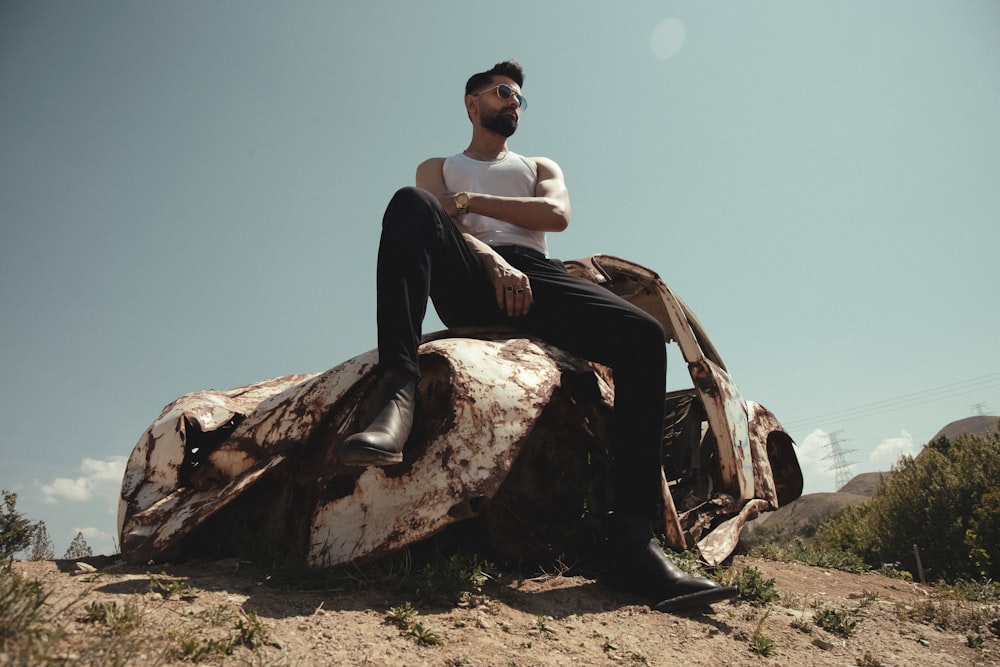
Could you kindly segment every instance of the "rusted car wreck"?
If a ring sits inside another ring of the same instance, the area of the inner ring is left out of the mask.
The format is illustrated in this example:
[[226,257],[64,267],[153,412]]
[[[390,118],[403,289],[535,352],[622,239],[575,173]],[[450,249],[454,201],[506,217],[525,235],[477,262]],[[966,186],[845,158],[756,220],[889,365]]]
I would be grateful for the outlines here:
[[[438,533],[455,522],[478,517],[498,550],[520,557],[562,552],[573,527],[602,511],[600,486],[614,386],[610,371],[511,330],[446,330],[426,337],[420,349],[421,374],[416,421],[401,464],[382,468],[350,468],[339,463],[339,444],[355,430],[358,410],[371,384],[376,352],[365,353],[324,373],[287,376],[230,390],[194,392],[170,403],[139,440],[127,464],[120,501],[119,530],[122,555],[129,562],[163,561],[231,553],[248,540],[316,567],[380,557]],[[676,343],[687,363],[693,387],[664,394],[668,411],[664,431],[662,530],[674,550],[694,550],[711,566],[731,555],[745,521],[790,502],[802,493],[802,477],[791,439],[771,412],[742,398],[718,354],[690,309],[651,270],[615,257],[600,255],[566,264],[569,270],[603,285],[650,313],[663,324],[667,344]]]

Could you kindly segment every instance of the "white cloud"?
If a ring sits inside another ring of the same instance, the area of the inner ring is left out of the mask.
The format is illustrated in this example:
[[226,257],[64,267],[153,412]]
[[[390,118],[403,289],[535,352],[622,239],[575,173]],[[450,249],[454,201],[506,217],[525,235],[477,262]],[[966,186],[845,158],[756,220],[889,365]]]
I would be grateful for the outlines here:
[[822,430],[818,429],[810,433],[796,448],[796,454],[803,473],[804,483],[803,493],[831,492],[835,490],[835,473],[830,467],[831,461],[824,459],[830,455],[829,444],[829,435]]
[[910,433],[903,431],[899,437],[888,438],[882,441],[868,457],[878,471],[889,471],[902,455],[914,456],[917,452],[917,448]]
[[57,478],[40,487],[46,503],[54,504],[62,500],[73,502],[85,502],[94,498],[107,500],[116,508],[127,458],[123,457],[114,457],[104,461],[88,458],[83,459],[80,466],[81,476],[74,478]]
[[52,504],[56,503],[61,499],[79,502],[89,500],[91,493],[89,480],[82,478],[73,479],[65,478],[57,478],[48,484],[43,484],[41,488],[46,503]]

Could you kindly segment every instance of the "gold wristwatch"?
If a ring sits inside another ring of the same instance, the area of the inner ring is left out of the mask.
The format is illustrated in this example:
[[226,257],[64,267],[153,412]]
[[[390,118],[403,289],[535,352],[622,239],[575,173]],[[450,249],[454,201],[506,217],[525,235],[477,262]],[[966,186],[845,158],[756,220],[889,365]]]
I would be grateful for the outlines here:
[[454,195],[454,201],[459,215],[465,215],[468,211],[470,200],[468,192],[460,192]]

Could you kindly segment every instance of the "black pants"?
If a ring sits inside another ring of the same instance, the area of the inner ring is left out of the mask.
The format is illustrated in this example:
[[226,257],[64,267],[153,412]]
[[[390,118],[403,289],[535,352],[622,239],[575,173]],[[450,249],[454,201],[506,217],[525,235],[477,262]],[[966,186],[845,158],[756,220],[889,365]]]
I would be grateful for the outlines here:
[[614,371],[615,399],[613,423],[613,481],[616,512],[650,517],[660,502],[660,457],[666,365],[666,351],[662,327],[654,318],[603,288],[587,280],[569,275],[561,262],[524,248],[498,248],[498,252],[511,264],[529,277],[534,302],[527,316],[511,318],[497,306],[495,290],[482,265],[436,198],[426,191],[408,186],[395,193],[384,215],[377,270],[377,311],[379,362],[385,368],[403,369],[418,376],[417,355],[428,296],[446,327],[494,325],[512,326],[580,357],[606,365]]

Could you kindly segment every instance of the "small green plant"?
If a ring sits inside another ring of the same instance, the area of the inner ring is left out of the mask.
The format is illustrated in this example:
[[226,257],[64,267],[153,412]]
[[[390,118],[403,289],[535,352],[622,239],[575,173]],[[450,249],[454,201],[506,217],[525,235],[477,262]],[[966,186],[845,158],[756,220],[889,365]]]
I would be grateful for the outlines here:
[[749,641],[750,651],[762,657],[768,657],[773,653],[775,646],[774,641],[768,636],[763,633],[763,626],[764,622],[770,614],[770,610],[765,612],[757,623],[754,632]]
[[821,609],[814,614],[814,621],[817,626],[830,632],[846,638],[852,636],[856,630],[856,622],[850,619],[850,612],[845,610]]
[[446,559],[426,564],[415,577],[416,595],[423,601],[430,604],[455,604],[464,593],[480,593],[487,582],[496,578],[496,570],[494,565],[473,555],[455,554]]
[[234,618],[234,612],[224,604],[220,604],[208,609],[201,613],[202,618],[213,627],[219,627],[230,624]]
[[385,615],[385,621],[400,628],[400,634],[411,636],[416,639],[417,643],[424,646],[428,646],[440,644],[442,640],[440,636],[436,631],[414,619],[420,613],[407,602],[402,605],[390,608]]
[[132,599],[128,599],[120,608],[116,601],[107,602],[95,601],[88,604],[84,609],[84,613],[81,621],[89,623],[97,623],[105,625],[113,635],[120,636],[127,634],[141,625],[142,613],[138,606]]
[[442,641],[440,635],[435,631],[419,622],[416,622],[412,624],[407,632],[415,638],[418,644],[425,646],[439,645]]
[[775,645],[773,640],[758,629],[753,634],[749,641],[750,651],[763,657],[769,657],[773,653]]
[[385,615],[387,622],[395,625],[400,628],[405,630],[409,628],[415,618],[419,613],[408,601],[404,605],[392,607],[387,611]]
[[698,555],[694,552],[689,550],[678,552],[672,550],[664,546],[662,538],[658,538],[664,551],[665,556],[676,566],[688,574],[699,576],[706,576],[704,569]]
[[175,597],[179,599],[188,601],[196,599],[198,595],[196,591],[184,584],[184,582],[167,578],[150,577],[150,592],[158,595],[167,601]]
[[231,654],[233,649],[233,644],[231,640],[206,639],[194,637],[183,637],[178,640],[178,645],[175,654],[184,659],[194,662],[213,660]]
[[737,573],[729,571],[722,578],[725,583],[738,586],[740,600],[744,600],[757,607],[763,607],[775,602],[780,598],[774,578],[765,579],[760,571],[752,566],[741,570]]
[[790,627],[796,629],[805,634],[812,634],[812,624],[808,621],[804,619],[799,619],[797,618],[790,623]]
[[548,625],[548,622],[552,620],[552,617],[541,615],[539,616],[535,616],[532,625],[532,630],[540,634],[555,634],[555,630]]
[[239,618],[236,625],[236,634],[234,640],[234,644],[244,646],[253,650],[262,646],[268,641],[268,631],[254,609],[248,612],[241,610]]
[[985,644],[985,640],[983,636],[977,632],[966,634],[966,644],[969,648],[978,649],[984,648]]

